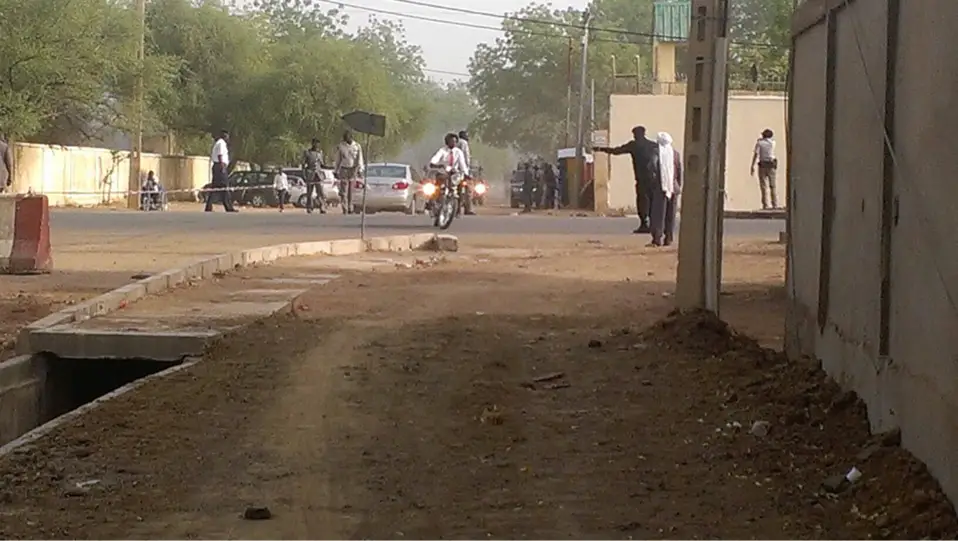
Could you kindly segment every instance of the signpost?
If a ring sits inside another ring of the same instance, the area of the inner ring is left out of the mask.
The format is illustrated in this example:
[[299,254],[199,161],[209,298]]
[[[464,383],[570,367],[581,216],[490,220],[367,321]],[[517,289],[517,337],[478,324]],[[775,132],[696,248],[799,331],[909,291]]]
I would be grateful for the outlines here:
[[[370,140],[370,136],[384,137],[386,130],[386,117],[382,115],[357,110],[346,114],[341,117],[342,119],[353,131],[365,134],[364,156],[368,158],[367,153],[369,149]],[[365,241],[366,197],[368,185],[364,176],[362,182],[363,189],[362,196],[361,223],[361,240]],[[344,193],[339,196],[343,197]]]

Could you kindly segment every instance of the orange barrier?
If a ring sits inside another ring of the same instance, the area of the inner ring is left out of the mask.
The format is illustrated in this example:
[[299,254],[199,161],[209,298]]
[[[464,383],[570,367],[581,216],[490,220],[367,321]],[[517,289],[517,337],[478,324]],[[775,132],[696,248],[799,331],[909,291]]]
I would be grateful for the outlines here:
[[0,272],[8,274],[49,273],[53,267],[49,222],[49,205],[47,197],[43,195],[12,195],[0,197]]

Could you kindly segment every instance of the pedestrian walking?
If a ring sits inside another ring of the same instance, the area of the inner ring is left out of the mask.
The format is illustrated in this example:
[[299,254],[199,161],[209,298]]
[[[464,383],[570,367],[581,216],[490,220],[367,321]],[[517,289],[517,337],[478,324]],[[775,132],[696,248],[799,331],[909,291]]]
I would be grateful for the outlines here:
[[232,195],[229,184],[228,169],[230,158],[228,146],[229,134],[227,130],[222,130],[215,139],[211,153],[212,173],[212,191],[207,194],[205,212],[212,212],[214,200],[220,200],[226,212],[239,212],[233,206]]
[[305,179],[307,200],[306,213],[311,214],[318,201],[318,209],[321,214],[326,214],[326,198],[323,183],[323,176],[322,170],[325,166],[325,158],[320,146],[320,140],[315,138],[311,142],[311,146],[303,152],[302,165]]
[[344,214],[353,214],[353,187],[356,180],[363,174],[365,167],[362,148],[353,138],[352,133],[348,130],[344,132],[342,141],[336,147],[334,168],[336,176],[340,183],[340,196]]
[[[758,172],[762,206],[763,210],[778,209],[778,204],[776,180],[778,163],[775,151],[775,143],[773,130],[765,129],[756,143],[753,152],[750,174],[754,177]],[[771,202],[769,207],[769,198]]]
[[13,179],[13,166],[12,153],[7,139],[6,134],[0,134],[0,155],[2,155],[2,161],[0,161],[0,193],[4,193],[5,191],[9,190],[12,185]]
[[657,137],[658,157],[656,161],[658,166],[657,183],[650,191],[650,227],[652,238],[651,246],[670,246],[674,240],[675,218],[682,188],[683,170],[681,154],[673,146],[672,136],[665,132],[660,132]]
[[640,225],[632,233],[650,233],[650,193],[658,176],[657,168],[658,144],[646,138],[646,128],[642,126],[637,126],[632,129],[633,140],[617,147],[593,147],[594,151],[604,152],[614,155],[629,154],[632,162],[635,181],[636,205]]
[[276,174],[275,172],[273,185],[276,192],[279,203],[279,212],[284,212],[285,203],[289,195],[290,184],[286,173],[281,169],[277,169]]

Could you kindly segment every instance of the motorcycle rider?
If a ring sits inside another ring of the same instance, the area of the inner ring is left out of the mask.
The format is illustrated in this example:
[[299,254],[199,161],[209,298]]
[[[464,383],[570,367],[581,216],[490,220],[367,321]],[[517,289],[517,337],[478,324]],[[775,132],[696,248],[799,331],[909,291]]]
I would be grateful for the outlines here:
[[[460,149],[464,157],[465,163],[470,171],[472,167],[471,156],[468,133],[464,130],[460,130],[457,137],[458,141],[456,146]],[[472,203],[472,193],[471,188],[463,193],[463,197],[462,208],[466,215],[475,215]]]
[[451,173],[445,182],[453,182],[453,177],[458,176],[469,177],[469,168],[464,154],[457,144],[459,138],[453,133],[448,133],[444,139],[445,145],[438,150],[431,159],[429,163],[430,167],[437,168],[447,168],[451,169]]

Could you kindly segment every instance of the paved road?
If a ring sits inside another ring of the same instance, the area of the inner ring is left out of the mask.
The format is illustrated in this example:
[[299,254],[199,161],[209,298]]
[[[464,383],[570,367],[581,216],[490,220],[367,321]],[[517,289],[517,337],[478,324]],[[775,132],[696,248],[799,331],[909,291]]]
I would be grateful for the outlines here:
[[[95,235],[154,235],[161,237],[202,233],[219,235],[234,233],[239,234],[274,235],[279,243],[285,237],[298,237],[314,234],[348,237],[359,234],[360,216],[326,215],[307,215],[300,209],[283,214],[273,211],[248,211],[237,214],[191,212],[187,211],[150,213],[109,210],[54,209],[51,220],[54,237],[61,233],[79,234],[85,232]],[[465,235],[611,235],[627,233],[635,226],[634,218],[577,217],[532,215],[528,216],[499,215],[485,216],[479,215],[456,220],[449,233]],[[367,216],[367,235],[378,236],[434,231],[425,216],[412,217],[392,212]],[[779,232],[784,230],[784,220],[744,220],[726,219],[725,234],[730,237],[763,237],[776,238]]]

